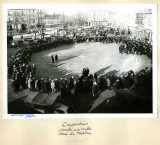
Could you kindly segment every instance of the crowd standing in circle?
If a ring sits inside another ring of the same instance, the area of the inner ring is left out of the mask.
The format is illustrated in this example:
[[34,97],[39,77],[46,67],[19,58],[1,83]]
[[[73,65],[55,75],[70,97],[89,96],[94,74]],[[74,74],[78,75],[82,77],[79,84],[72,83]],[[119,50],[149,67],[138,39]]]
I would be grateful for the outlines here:
[[125,39],[127,40],[124,40],[122,44],[120,45],[119,50],[120,53],[132,54],[143,55],[147,55],[151,60],[152,58],[152,45],[150,43],[146,43],[141,41],[128,39],[129,40]]
[[[131,70],[122,75],[114,75],[110,76],[104,75],[90,74],[89,69],[85,67],[82,71],[82,75],[78,77],[73,76],[69,79],[63,78],[57,79],[59,78],[34,78],[36,71],[36,67],[34,64],[30,65],[32,54],[33,53],[52,48],[58,45],[63,44],[61,39],[61,41],[49,42],[42,42],[30,44],[30,47],[25,47],[20,50],[13,56],[9,59],[8,66],[8,77],[12,79],[12,83],[16,92],[22,89],[28,88],[32,91],[47,93],[53,92],[54,93],[60,92],[63,97],[71,95],[71,90],[74,90],[74,95],[76,96],[80,93],[86,93],[90,92],[94,98],[100,91],[107,89],[113,89],[120,90],[125,88],[138,87],[144,89],[146,86],[150,91],[152,87],[151,83],[152,81],[152,69],[146,68],[136,73]],[[143,43],[144,42],[129,39],[117,38],[118,37],[110,39],[106,36],[102,35],[103,36],[91,37],[84,37],[80,38],[76,36],[76,43],[90,41],[99,41],[105,43],[110,43],[115,42],[119,43],[122,42],[119,48],[119,52],[122,53],[132,54],[147,55],[150,59],[152,55],[152,45]],[[58,55],[55,55],[55,57],[52,55],[51,57],[52,63],[57,62],[58,60]],[[66,44],[74,42],[69,40]]]

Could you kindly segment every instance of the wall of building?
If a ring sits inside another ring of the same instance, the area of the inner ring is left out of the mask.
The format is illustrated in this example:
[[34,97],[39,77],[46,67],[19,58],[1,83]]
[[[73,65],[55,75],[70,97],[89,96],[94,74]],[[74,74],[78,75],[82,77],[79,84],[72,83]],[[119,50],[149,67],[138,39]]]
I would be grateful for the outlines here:
[[22,27],[25,26],[27,30],[28,28],[28,26],[31,25],[37,25],[38,21],[40,23],[42,23],[44,15],[45,15],[45,11],[40,10],[36,9],[10,9],[9,11],[8,9],[7,25],[8,31],[19,31],[23,29]]
[[143,22],[141,23],[137,23],[136,30],[136,37],[139,39],[144,40],[142,41],[149,40],[147,41],[152,42],[152,10],[150,9],[145,9],[145,10],[141,12],[143,16],[142,17],[141,21]]
[[90,11],[88,15],[88,26],[110,26],[115,24],[114,19],[114,13],[112,12],[110,12],[106,10],[96,10],[94,11]]

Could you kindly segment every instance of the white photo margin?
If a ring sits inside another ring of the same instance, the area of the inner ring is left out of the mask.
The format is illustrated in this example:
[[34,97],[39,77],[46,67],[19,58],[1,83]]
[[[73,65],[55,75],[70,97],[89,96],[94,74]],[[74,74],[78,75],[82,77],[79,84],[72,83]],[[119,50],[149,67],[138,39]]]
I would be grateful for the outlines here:
[[[95,114],[33,114],[36,116],[32,117],[33,119],[44,118],[157,118],[158,106],[157,102],[158,98],[158,87],[157,89],[158,83],[157,69],[158,63],[158,56],[157,52],[158,48],[157,40],[158,36],[157,23],[157,4],[67,4],[68,5],[87,5],[103,7],[125,7],[127,6],[142,7],[144,6],[148,8],[152,8],[152,15],[153,21],[152,25],[153,35],[153,55],[152,59],[153,77],[152,83],[153,81],[153,97],[152,95],[153,101],[153,113],[129,113],[131,114],[123,113],[115,113],[109,114],[105,113]],[[8,114],[8,109],[7,86],[7,9],[22,9],[37,8],[41,9],[48,8],[52,8],[52,5],[57,5],[55,4],[3,4],[3,23],[2,21],[3,27],[3,35],[2,39],[3,45],[2,43],[3,51],[3,75],[2,73],[3,79],[3,118],[6,119],[20,119],[31,118],[29,117],[23,116],[23,114],[20,116],[13,116],[13,114]],[[59,4],[63,6],[66,4],[64,4]]]

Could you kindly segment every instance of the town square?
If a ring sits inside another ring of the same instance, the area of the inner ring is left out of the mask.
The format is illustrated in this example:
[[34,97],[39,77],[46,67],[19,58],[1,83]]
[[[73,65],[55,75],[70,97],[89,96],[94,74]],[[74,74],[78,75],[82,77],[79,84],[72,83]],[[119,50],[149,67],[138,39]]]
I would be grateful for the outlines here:
[[18,9],[7,9],[7,76],[8,114],[62,114],[100,113],[153,113],[152,72],[153,62],[152,58],[153,44],[153,33],[152,8],[147,7],[131,7],[131,11],[125,11],[120,5],[119,8],[99,7],[86,6],[84,12],[81,11],[81,6],[77,5],[77,9],[69,10],[69,5],[63,8],[59,7],[52,9],[30,8]]

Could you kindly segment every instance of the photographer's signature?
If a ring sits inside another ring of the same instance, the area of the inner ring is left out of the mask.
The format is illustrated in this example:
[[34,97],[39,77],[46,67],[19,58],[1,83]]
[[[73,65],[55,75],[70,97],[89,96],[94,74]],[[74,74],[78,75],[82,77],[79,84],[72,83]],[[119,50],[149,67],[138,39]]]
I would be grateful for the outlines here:
[[10,116],[18,116],[26,118],[30,118],[35,117],[37,116],[33,114],[13,114]]

